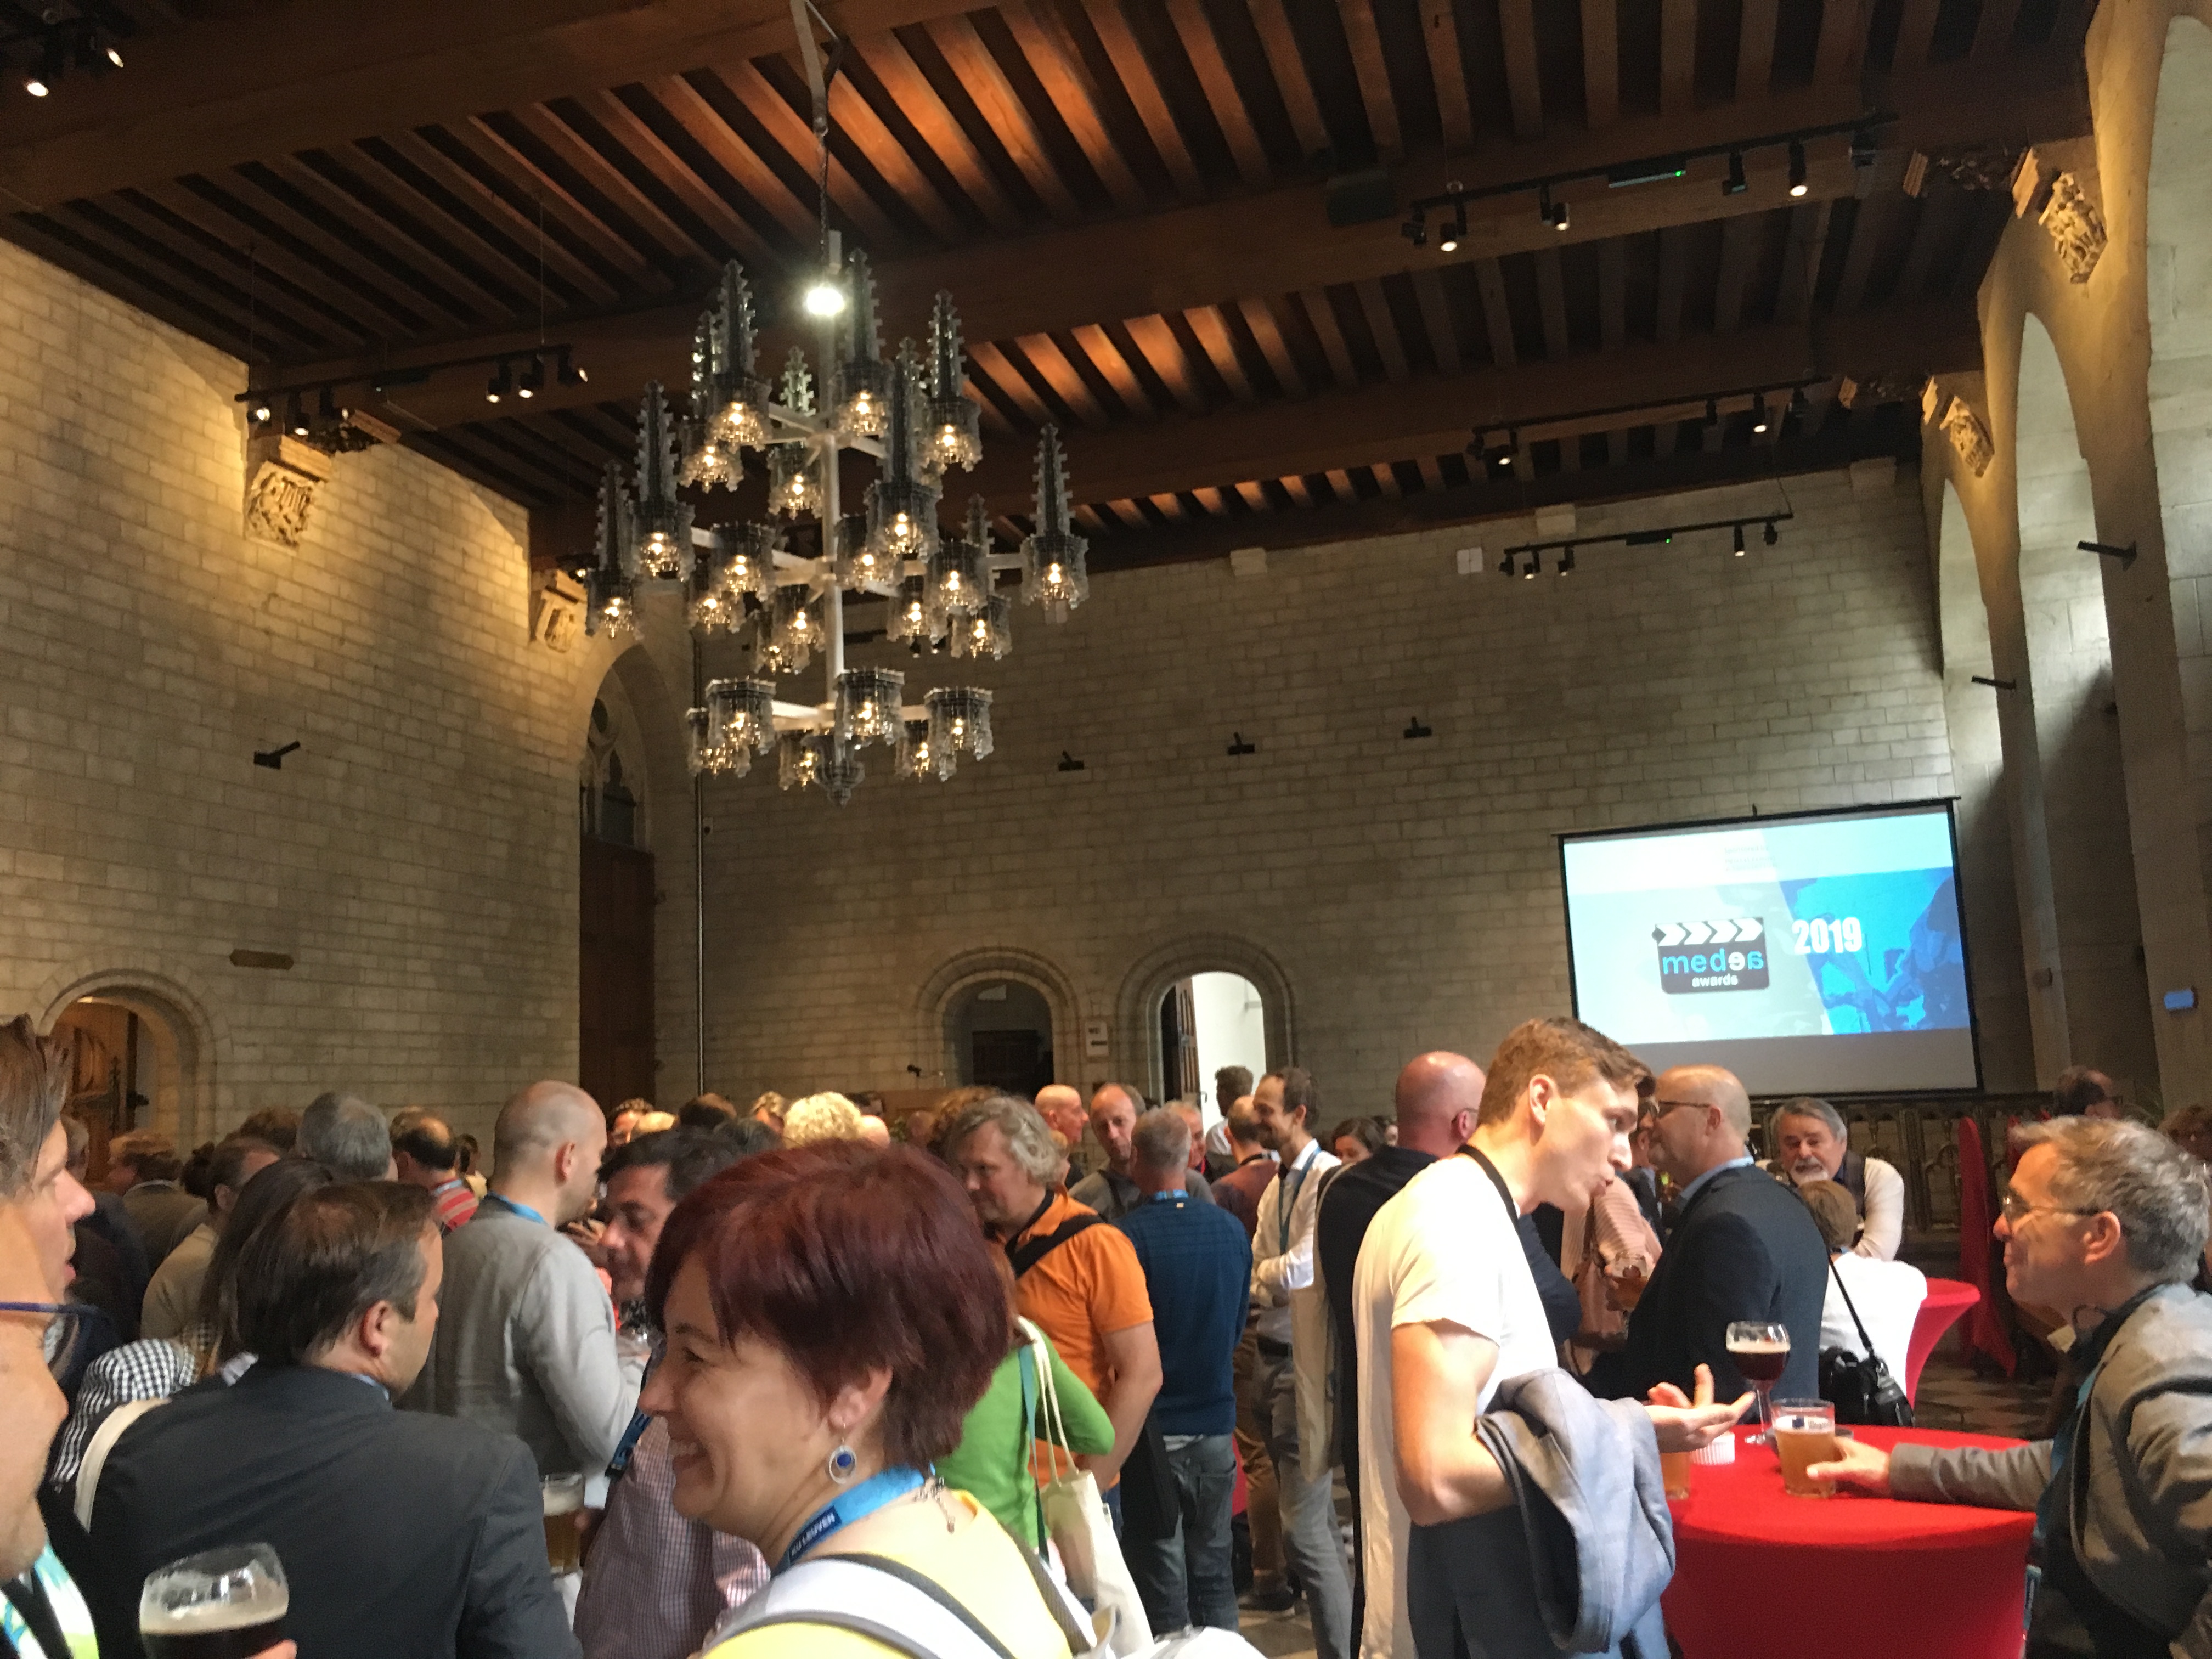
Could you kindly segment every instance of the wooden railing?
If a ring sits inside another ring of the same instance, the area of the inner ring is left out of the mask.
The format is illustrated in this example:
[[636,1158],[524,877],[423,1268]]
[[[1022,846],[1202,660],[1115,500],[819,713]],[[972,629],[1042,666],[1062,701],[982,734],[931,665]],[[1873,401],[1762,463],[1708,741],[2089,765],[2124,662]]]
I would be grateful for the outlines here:
[[[2001,1188],[2005,1168],[2006,1127],[2009,1120],[2033,1121],[2050,1109],[2047,1093],[1929,1097],[1837,1105],[1850,1127],[1851,1149],[1866,1156],[1879,1158],[1899,1170],[1906,1191],[1905,1234],[1909,1248],[1956,1240],[1960,1224],[1959,1119],[1972,1116],[1979,1126],[1984,1155]],[[1770,1106],[1759,1112],[1755,1131],[1762,1146]]]

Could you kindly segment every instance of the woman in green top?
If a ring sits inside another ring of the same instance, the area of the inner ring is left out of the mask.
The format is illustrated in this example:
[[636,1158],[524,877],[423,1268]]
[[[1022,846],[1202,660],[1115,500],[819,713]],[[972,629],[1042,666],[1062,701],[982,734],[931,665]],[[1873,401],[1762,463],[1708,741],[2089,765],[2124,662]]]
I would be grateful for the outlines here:
[[985,1394],[964,1421],[962,1442],[951,1455],[938,1460],[935,1471],[948,1488],[969,1492],[1016,1538],[1042,1550],[1046,1542],[1031,1463],[1032,1447],[1048,1431],[1039,1388],[1033,1379],[1024,1389],[1024,1358],[1031,1367],[1040,1349],[1048,1357],[1070,1449],[1077,1455],[1103,1455],[1112,1450],[1115,1438],[1111,1419],[1084,1383],[1069,1370],[1041,1332],[1033,1348],[1027,1336],[1035,1328],[1024,1320],[1017,1324],[1015,1346],[998,1367]]

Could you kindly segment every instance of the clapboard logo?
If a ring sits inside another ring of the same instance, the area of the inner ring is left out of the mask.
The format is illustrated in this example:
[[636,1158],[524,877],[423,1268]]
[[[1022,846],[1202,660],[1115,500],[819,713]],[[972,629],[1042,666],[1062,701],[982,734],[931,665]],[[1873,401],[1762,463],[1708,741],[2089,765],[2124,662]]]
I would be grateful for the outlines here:
[[1651,936],[1656,948],[1662,990],[1671,994],[1767,988],[1769,980],[1763,921],[1755,918],[1732,918],[1717,921],[1663,922],[1654,927]]

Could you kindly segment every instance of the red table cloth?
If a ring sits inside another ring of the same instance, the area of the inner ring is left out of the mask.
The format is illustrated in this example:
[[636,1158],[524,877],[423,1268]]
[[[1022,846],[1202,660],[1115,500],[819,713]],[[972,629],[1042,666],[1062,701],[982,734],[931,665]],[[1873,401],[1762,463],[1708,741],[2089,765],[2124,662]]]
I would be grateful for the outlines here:
[[1927,1358],[1938,1340],[1956,1321],[1981,1301],[1982,1294],[1977,1285],[1960,1280],[1929,1277],[1926,1283],[1926,1292],[1909,1340],[1905,1377],[1901,1379],[1909,1400],[1917,1398],[1917,1388]]
[[[2024,1575],[2033,1514],[1847,1495],[1814,1500],[1788,1496],[1773,1452],[1746,1443],[1749,1430],[1739,1430],[1736,1461],[1732,1465],[1692,1467],[1690,1498],[1672,1504],[1679,1559],[1663,1603],[1668,1626],[1687,1659],[1748,1659],[1786,1654],[1791,1659],[2019,1659],[2021,1651]],[[1855,1436],[1884,1449],[1905,1441],[1942,1446],[2008,1447],[2018,1442],[1978,1435],[1861,1426]]]

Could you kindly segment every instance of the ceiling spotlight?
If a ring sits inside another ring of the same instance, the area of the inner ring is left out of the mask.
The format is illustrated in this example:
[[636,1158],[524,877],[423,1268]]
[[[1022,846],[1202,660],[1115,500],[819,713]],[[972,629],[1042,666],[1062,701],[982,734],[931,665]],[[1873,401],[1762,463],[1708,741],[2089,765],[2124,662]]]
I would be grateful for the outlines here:
[[588,373],[572,362],[570,348],[563,347],[558,354],[556,374],[556,383],[564,387],[571,387],[588,383]]
[[1502,556],[1498,568],[1500,574],[1511,577],[1516,574],[1516,560],[1513,553],[1510,550]]
[[1763,393],[1754,396],[1752,431],[1757,434],[1764,434],[1769,430],[1770,421],[1766,402]]
[[515,389],[510,365],[507,360],[501,358],[495,371],[487,381],[486,399],[489,403],[496,404]]
[[1455,204],[1452,223],[1441,234],[1438,240],[1439,251],[1447,253],[1455,252],[1464,241],[1467,232],[1467,219],[1465,205],[1462,203]]
[[1874,136],[1870,130],[1862,129],[1852,133],[1850,148],[1850,159],[1854,167],[1863,168],[1873,167],[1877,157],[1877,145]]
[[252,406],[249,411],[250,419],[257,425],[268,425],[273,417],[273,410],[267,400],[257,400]]
[[1540,552],[1532,551],[1529,555],[1528,562],[1520,573],[1524,580],[1534,580],[1540,572]]
[[112,40],[101,38],[100,33],[96,33],[94,42],[95,49],[100,57],[110,67],[118,69],[124,66],[124,59],[118,47]]
[[545,367],[543,355],[534,356],[520,378],[516,395],[524,399],[532,398],[545,385]]
[[287,399],[285,423],[288,430],[295,436],[304,437],[308,435],[310,429],[300,394],[295,391]]
[[1739,152],[1731,152],[1728,175],[1722,185],[1722,194],[1725,197],[1733,197],[1745,193],[1748,188],[1742,155]]
[[1571,546],[1562,549],[1557,573],[1560,576],[1564,576],[1573,572],[1575,568],[1575,550]]
[[51,88],[49,81],[36,70],[27,74],[23,82],[24,90],[33,97],[44,98],[49,95]]
[[1776,545],[1778,541],[1778,533],[1775,522],[1770,520],[1765,526],[1763,538],[1765,544],[1770,547]]
[[1789,193],[1792,198],[1803,198],[1808,192],[1807,163],[1805,149],[1802,141],[1793,141],[1789,147],[1789,160],[1790,173]]
[[1708,428],[1719,425],[1719,415],[1717,398],[1708,397],[1702,423]]
[[1792,388],[1788,407],[1789,414],[1802,421],[1809,413],[1809,404],[1804,388],[1802,385]]
[[1564,233],[1570,228],[1570,204],[1565,200],[1553,201],[1549,185],[1540,186],[1540,207],[1542,217],[1556,232]]
[[1401,228],[1401,233],[1416,249],[1426,245],[1425,216],[1422,210],[1415,208]]
[[1739,523],[1733,526],[1732,550],[1734,556],[1740,558],[1745,556],[1747,550],[1743,524]]
[[333,386],[326,385],[320,389],[318,404],[317,418],[319,423],[327,428],[335,427],[342,418],[344,412],[336,404]]
[[809,315],[825,319],[839,316],[846,307],[845,288],[834,274],[825,274],[819,276],[805,289],[802,300],[803,307]]

